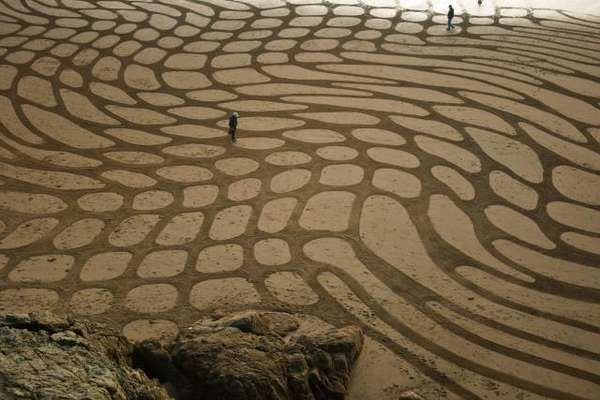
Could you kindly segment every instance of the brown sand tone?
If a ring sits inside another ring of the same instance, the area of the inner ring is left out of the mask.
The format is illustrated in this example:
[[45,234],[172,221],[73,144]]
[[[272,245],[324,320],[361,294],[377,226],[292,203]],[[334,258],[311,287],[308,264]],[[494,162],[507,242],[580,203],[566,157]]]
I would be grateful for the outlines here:
[[[491,1],[458,13],[451,36],[445,30],[444,7],[390,0],[334,0],[322,5],[319,0],[160,0],[154,1],[0,0],[0,311],[66,310],[117,326],[131,340],[176,335],[181,328],[221,308],[281,308],[313,314],[333,324],[361,323],[369,336],[350,399],[393,400],[409,388],[429,399],[597,399],[600,395],[600,151],[600,17],[565,12],[511,7],[495,10]],[[228,141],[226,116],[233,110],[241,112],[237,144]]]

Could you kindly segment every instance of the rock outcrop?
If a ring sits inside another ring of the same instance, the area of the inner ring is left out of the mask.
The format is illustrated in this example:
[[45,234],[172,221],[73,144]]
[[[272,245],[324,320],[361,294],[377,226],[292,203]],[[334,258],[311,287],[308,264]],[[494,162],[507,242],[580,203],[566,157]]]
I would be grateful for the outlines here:
[[0,316],[0,399],[17,399],[164,400],[168,399],[195,400],[344,400],[351,370],[363,346],[363,333],[358,327],[335,328],[313,317],[292,315],[284,313],[250,311],[198,322],[170,342],[145,341],[132,346],[121,336],[113,333],[105,326],[83,321],[74,321],[46,313]]
[[335,328],[315,318],[293,316],[283,313],[251,311],[232,315],[214,320],[199,321],[169,344],[162,344],[156,341],[146,341],[136,345],[134,352],[134,364],[144,369],[151,376],[158,378],[172,387],[177,398],[184,400],[199,399],[224,400],[339,400],[344,399],[352,367],[362,348],[363,342],[363,332],[356,327]]
[[9,400],[18,399],[50,399],[73,400],[77,399],[104,400],[162,400],[171,398],[157,382],[150,379],[142,372],[131,367],[129,357],[131,346],[123,337],[112,333],[102,325],[79,321],[75,322],[47,313],[35,313],[28,315],[12,315],[0,316],[0,398]]

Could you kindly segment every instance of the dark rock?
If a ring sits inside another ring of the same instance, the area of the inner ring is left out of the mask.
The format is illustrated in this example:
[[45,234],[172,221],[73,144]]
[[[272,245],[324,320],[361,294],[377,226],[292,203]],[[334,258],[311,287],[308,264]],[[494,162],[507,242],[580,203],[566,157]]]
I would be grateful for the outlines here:
[[124,338],[111,332],[105,326],[79,321],[72,321],[47,313],[35,313],[27,315],[12,315],[0,316],[0,398],[9,400],[16,399],[40,399],[145,400],[162,400],[171,398],[158,383],[149,379],[142,371],[132,368],[129,363],[131,347]]
[[163,344],[156,341],[147,341],[137,344],[134,351],[134,363],[145,369],[150,375],[170,384],[176,388],[176,397],[183,400],[200,399],[225,400],[343,400],[349,382],[351,370],[362,348],[363,342],[363,332],[357,327],[334,328],[319,320],[282,313],[252,311],[223,316],[215,320],[204,320],[198,322],[182,333],[171,343]]

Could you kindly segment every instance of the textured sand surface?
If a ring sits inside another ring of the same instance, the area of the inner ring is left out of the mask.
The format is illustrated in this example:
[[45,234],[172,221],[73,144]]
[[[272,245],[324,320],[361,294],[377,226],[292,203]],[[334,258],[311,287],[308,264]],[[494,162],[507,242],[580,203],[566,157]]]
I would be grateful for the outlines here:
[[[456,1],[455,31],[445,30],[447,2],[391,0],[169,0],[146,1],[0,0],[0,311],[64,310],[112,324],[132,340],[176,334],[181,328],[219,308],[287,309],[313,314],[333,324],[359,323],[368,333],[367,354],[360,362],[351,399],[396,399],[403,390],[413,389],[428,399],[599,399],[600,389],[600,16],[600,3],[591,1]],[[227,115],[233,110],[240,112],[238,141],[233,145],[227,136]]]

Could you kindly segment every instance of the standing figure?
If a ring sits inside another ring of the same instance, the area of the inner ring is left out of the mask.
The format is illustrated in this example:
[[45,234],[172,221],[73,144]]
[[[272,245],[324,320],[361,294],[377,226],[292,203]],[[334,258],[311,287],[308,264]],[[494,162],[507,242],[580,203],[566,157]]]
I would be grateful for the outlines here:
[[240,115],[236,112],[234,112],[230,115],[229,120],[229,134],[231,137],[232,142],[236,142],[236,140],[235,136],[238,122],[238,117]]
[[454,16],[454,10],[452,6],[453,5],[449,5],[449,10],[447,14],[448,22],[447,32],[454,28],[452,24],[452,20]]

